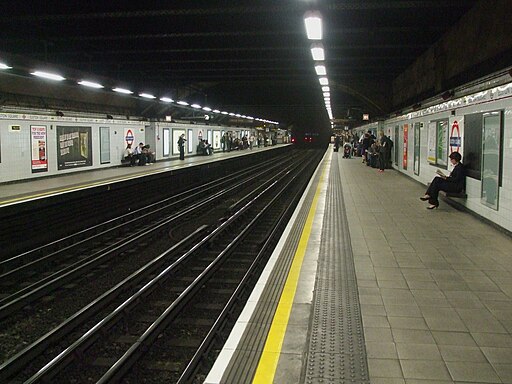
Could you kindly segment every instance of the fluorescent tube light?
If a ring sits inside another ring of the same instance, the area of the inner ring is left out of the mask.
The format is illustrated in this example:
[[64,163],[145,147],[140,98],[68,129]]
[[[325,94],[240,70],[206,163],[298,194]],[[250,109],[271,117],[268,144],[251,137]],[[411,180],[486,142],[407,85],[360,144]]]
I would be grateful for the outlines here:
[[191,106],[192,108],[201,109],[201,106],[197,104],[192,104]]
[[117,87],[112,90],[115,92],[125,94],[133,94],[133,92],[127,89],[121,88],[119,88]]
[[166,97],[162,97],[161,96],[160,101],[168,103],[170,103],[174,102],[174,100],[170,98]]
[[41,71],[37,71],[30,73],[33,75],[39,77],[56,81],[61,81],[65,80],[65,78],[57,74],[50,73]]
[[330,87],[328,86],[322,86],[322,92],[330,92]]
[[104,86],[98,83],[84,80],[81,81],[77,84],[84,86],[92,88],[99,89],[104,88]]
[[216,109],[215,110],[214,108],[213,113],[219,114],[222,112],[220,110]]
[[155,99],[156,97],[154,95],[145,93],[141,93],[138,95],[144,98],[151,99]]
[[325,77],[321,77],[320,79],[319,77],[319,81],[321,85],[327,85],[329,84],[328,80],[329,79]]
[[7,65],[4,63],[0,62],[0,69],[4,70],[7,69],[12,69],[12,67]]
[[208,107],[203,107],[202,109],[205,111],[209,112],[213,110],[212,109]]

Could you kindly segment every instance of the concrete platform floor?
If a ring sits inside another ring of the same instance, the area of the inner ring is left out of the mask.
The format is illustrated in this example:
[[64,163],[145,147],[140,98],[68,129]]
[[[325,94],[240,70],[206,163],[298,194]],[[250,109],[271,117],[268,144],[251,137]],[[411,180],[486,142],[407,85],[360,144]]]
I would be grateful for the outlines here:
[[339,161],[345,203],[347,211],[361,305],[371,382],[377,384],[512,383],[512,239],[469,214],[458,211],[442,202],[437,210],[426,210],[427,204],[418,199],[425,191],[421,185],[392,170],[387,170],[382,174],[362,164],[360,158],[342,159],[341,154],[333,154],[333,161]]

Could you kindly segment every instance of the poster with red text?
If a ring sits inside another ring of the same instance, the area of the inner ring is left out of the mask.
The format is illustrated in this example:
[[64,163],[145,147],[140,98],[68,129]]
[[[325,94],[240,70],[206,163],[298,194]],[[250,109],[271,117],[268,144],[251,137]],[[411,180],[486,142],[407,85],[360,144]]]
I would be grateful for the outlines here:
[[44,172],[48,172],[47,145],[47,126],[31,126],[31,167],[32,173]]
[[403,131],[403,169],[406,170],[407,170],[408,149],[408,124],[404,124]]

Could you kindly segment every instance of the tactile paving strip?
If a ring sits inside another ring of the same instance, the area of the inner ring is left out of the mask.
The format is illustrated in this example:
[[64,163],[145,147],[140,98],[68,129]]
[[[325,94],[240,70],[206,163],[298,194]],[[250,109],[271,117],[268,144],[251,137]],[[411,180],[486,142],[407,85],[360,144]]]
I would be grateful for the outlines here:
[[332,162],[327,191],[325,212],[315,288],[313,313],[310,326],[309,348],[305,370],[302,376],[306,384],[329,383],[343,384],[347,383],[370,384],[358,292],[347,218],[343,199],[341,181],[338,162],[335,158]]

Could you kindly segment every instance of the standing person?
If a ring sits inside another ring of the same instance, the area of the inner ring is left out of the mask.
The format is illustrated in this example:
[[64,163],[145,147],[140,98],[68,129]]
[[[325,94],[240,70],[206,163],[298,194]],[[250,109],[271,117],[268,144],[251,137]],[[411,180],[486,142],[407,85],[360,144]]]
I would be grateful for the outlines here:
[[388,151],[388,140],[383,131],[380,131],[379,134],[379,156],[378,160],[379,164],[379,168],[378,172],[383,173],[388,163],[388,157],[387,159]]
[[185,136],[185,134],[181,134],[178,141],[179,153],[179,158],[180,160],[184,160],[184,146],[186,141]]
[[255,143],[255,138],[253,134],[251,134],[249,140],[249,147],[251,151],[253,149],[254,141]]
[[232,148],[233,142],[233,137],[231,133],[232,132],[229,132],[227,140],[227,148],[228,152],[230,152]]
[[449,157],[450,161],[454,168],[450,174],[450,176],[445,176],[442,172],[438,171],[439,176],[434,178],[423,197],[419,197],[423,202],[428,200],[430,204],[426,209],[436,209],[439,205],[438,197],[439,191],[454,192],[463,192],[465,179],[464,168],[461,162],[462,156],[457,152],[452,152]]
[[361,154],[363,158],[362,163],[363,163],[367,162],[367,152],[368,150],[371,146],[371,139],[369,134],[367,133],[365,133],[362,141],[362,145]]
[[225,132],[222,136],[220,141],[221,141],[222,152],[225,152],[226,146],[227,137],[227,133]]

